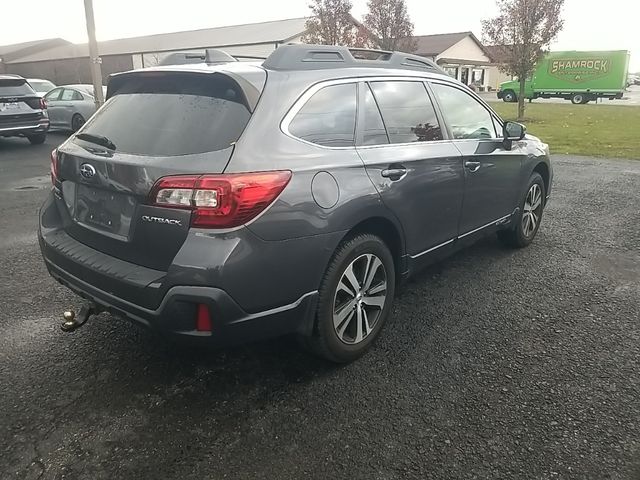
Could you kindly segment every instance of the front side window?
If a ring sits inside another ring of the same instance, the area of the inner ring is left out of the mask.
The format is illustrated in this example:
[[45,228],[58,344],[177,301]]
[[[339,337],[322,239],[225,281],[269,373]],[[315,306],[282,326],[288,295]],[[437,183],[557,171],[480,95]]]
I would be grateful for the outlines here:
[[45,95],[45,99],[49,102],[58,100],[63,89],[59,88],[58,88],[51,91]]
[[288,126],[289,132],[296,137],[318,145],[330,147],[343,147],[354,146],[355,142],[356,107],[356,83],[349,83],[329,86],[322,88],[311,97],[298,112]]
[[488,110],[472,96],[455,87],[435,83],[431,85],[440,104],[445,120],[451,129],[452,134],[454,139],[473,139],[496,138],[496,134],[492,116]]
[[381,111],[390,142],[394,144],[443,140],[443,135],[433,105],[422,82],[402,81],[384,81],[382,82],[372,82],[371,87]]

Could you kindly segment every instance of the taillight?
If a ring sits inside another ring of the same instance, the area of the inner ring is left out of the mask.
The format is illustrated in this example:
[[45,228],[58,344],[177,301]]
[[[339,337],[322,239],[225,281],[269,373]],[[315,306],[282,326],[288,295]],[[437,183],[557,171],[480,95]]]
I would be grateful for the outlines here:
[[253,219],[271,204],[287,185],[291,177],[291,171],[273,171],[268,172],[210,175],[191,175],[164,177],[157,181],[150,194],[150,202],[154,205],[163,207],[187,209],[192,211],[191,225],[195,227],[208,228],[229,228],[239,226]]
[[50,166],[51,181],[54,186],[58,177],[58,166],[57,149],[53,149],[51,153],[50,158],[51,159]]
[[45,99],[41,97],[39,101],[40,109],[44,110],[47,109],[47,103]]

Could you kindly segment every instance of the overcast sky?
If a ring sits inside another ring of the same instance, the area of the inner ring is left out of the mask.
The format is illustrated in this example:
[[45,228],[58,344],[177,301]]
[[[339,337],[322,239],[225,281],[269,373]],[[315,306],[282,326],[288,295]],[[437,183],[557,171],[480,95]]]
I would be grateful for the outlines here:
[[[98,41],[102,40],[150,34],[305,16],[309,12],[307,0],[94,0]],[[632,51],[632,70],[640,72],[640,2],[636,0],[565,0],[565,27],[553,49],[623,49]],[[2,21],[0,29],[0,45],[51,37],[61,37],[73,42],[86,43],[83,0],[29,0],[27,17],[35,21]],[[447,33],[471,30],[480,37],[481,33],[480,20],[495,13],[495,0],[407,0],[410,15],[415,25],[415,34]],[[353,0],[355,18],[361,18],[366,10],[366,0]],[[9,2],[19,9],[20,2]]]

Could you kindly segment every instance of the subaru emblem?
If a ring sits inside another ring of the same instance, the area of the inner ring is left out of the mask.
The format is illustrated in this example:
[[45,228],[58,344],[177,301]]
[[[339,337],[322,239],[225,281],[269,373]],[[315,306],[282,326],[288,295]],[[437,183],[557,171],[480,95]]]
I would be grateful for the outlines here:
[[93,177],[96,173],[96,169],[91,165],[87,163],[85,163],[80,166],[80,172],[83,177],[89,179]]

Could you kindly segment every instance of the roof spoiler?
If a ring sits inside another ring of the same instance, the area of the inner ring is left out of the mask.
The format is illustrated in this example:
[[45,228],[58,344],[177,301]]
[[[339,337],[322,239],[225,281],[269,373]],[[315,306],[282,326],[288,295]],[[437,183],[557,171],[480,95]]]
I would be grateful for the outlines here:
[[157,64],[161,66],[190,64],[201,63],[205,63],[212,65],[234,62],[245,59],[250,60],[265,60],[266,57],[239,55],[232,55],[220,49],[205,49],[204,51],[188,52],[171,52]]
[[355,48],[350,48],[343,46],[296,44],[288,44],[278,47],[263,63],[264,68],[274,70],[310,70],[340,68],[362,68],[370,67],[395,69],[424,70],[439,73],[444,73],[442,69],[433,61],[423,57],[402,52]]

